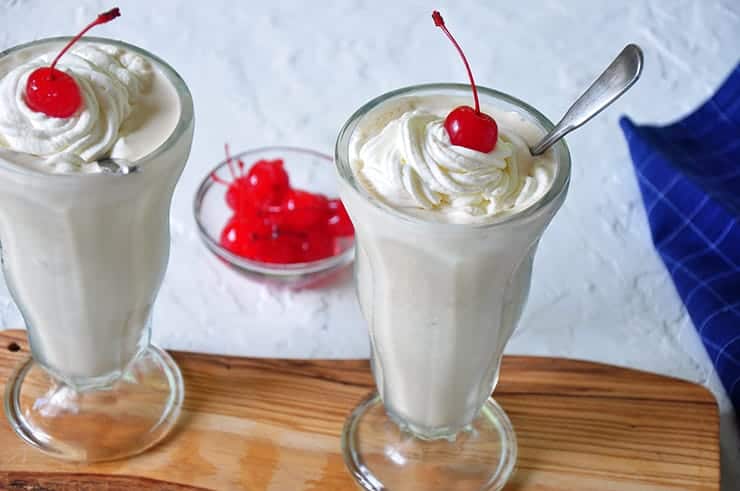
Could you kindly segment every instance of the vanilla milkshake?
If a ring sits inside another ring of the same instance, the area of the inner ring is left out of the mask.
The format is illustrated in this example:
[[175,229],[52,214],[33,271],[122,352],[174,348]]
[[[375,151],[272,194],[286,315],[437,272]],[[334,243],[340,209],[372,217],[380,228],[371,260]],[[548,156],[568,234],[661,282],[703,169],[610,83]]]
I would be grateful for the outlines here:
[[471,424],[496,385],[502,352],[520,317],[529,289],[534,253],[541,234],[565,198],[570,170],[568,151],[562,142],[538,158],[531,156],[528,147],[538,140],[550,124],[542,115],[520,101],[488,89],[481,89],[481,110],[498,122],[498,137],[494,150],[486,153],[452,144],[444,126],[446,115],[469,98],[470,87],[454,85],[428,85],[396,91],[369,102],[352,117],[340,135],[337,146],[337,162],[341,184],[340,193],[355,226],[357,243],[356,280],[359,300],[370,331],[373,372],[387,414],[405,429],[424,439],[451,438]]
[[[6,280],[26,320],[37,361],[66,379],[100,377],[122,369],[148,341],[147,324],[154,299],[165,270],[169,248],[169,207],[172,190],[186,161],[190,139],[153,155],[173,134],[180,119],[181,105],[176,88],[156,62],[120,44],[83,41],[61,60],[58,67],[73,74],[79,80],[85,106],[76,116],[64,119],[54,118],[29,110],[22,97],[27,76],[38,66],[48,65],[63,43],[54,40],[20,48],[0,58],[0,240],[3,250],[3,268]],[[137,163],[138,171],[127,175],[104,173],[98,160],[109,157]]]
[[[55,67],[72,78],[79,89],[80,105],[69,117],[56,117],[31,109],[26,86],[35,70],[47,66],[68,39],[41,40],[0,53],[0,238],[3,272],[12,295],[25,320],[35,363],[52,375],[48,394],[23,396],[23,378],[33,374],[34,367],[22,369],[6,407],[19,435],[54,455],[82,460],[105,460],[137,452],[159,439],[174,423],[183,397],[180,373],[168,355],[149,344],[151,310],[166,269],[170,247],[169,212],[173,190],[187,160],[193,135],[193,106],[188,89],[174,70],[150,53],[118,41],[85,37],[61,58]],[[101,447],[95,444],[96,434],[89,431],[96,420],[140,413],[142,401],[158,401],[148,418],[131,424],[132,440]],[[74,437],[59,433],[64,425],[79,432]],[[74,421],[56,422],[61,414],[74,415]],[[64,440],[85,435],[83,443]]]

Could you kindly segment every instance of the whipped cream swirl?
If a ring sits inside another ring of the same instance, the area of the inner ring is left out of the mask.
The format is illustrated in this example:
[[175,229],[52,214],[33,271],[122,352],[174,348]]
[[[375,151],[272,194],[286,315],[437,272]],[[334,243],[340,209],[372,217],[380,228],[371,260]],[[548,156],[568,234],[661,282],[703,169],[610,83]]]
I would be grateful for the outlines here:
[[545,194],[552,181],[552,170],[547,167],[534,164],[526,142],[514,132],[500,126],[497,144],[492,152],[485,153],[452,144],[441,116],[421,109],[413,109],[388,122],[382,130],[362,144],[357,153],[359,161],[354,165],[362,183],[391,206],[402,208],[418,208],[455,214],[472,219],[482,219],[502,213],[516,211],[532,204]]
[[16,151],[43,157],[51,172],[101,172],[96,160],[114,155],[121,127],[129,116],[138,97],[149,88],[153,76],[151,64],[141,56],[114,46],[84,44],[74,48],[63,56],[57,66],[75,79],[79,87],[83,102],[81,109],[70,118],[56,118],[30,110],[25,101],[25,90],[28,77],[37,68],[49,65],[56,53],[48,53],[16,67],[5,75],[0,82],[0,146]]

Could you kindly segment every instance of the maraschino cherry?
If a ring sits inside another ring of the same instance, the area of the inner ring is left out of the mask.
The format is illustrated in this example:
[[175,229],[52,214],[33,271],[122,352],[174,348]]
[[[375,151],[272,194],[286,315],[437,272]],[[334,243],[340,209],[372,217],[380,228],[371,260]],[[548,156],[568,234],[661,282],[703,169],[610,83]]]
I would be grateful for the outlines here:
[[471,84],[475,104],[475,108],[468,106],[461,106],[456,108],[448,114],[444,124],[452,144],[464,147],[484,153],[490,153],[495,147],[498,135],[498,126],[492,117],[480,111],[480,107],[477,89],[471,69],[462,49],[448,30],[440,13],[435,10],[432,15],[435,25],[440,27],[453,44],[459,53],[465,65]]
[[62,71],[55,68],[58,61],[69,49],[76,42],[88,31],[95,26],[108,22],[120,16],[120,11],[117,7],[106,12],[99,14],[97,18],[71,39],[55,58],[49,67],[42,67],[33,71],[27,80],[25,97],[27,106],[33,111],[43,113],[50,117],[61,118],[70,117],[78,111],[82,105],[82,99],[79,88],[74,78]]
[[225,147],[227,164],[232,180],[228,181],[214,173],[211,179],[227,187],[226,201],[233,214],[221,233],[220,244],[234,254],[253,260],[281,264],[287,264],[320,260],[341,252],[343,238],[354,235],[354,228],[340,200],[330,199],[323,195],[292,188],[282,159],[258,160],[245,173],[245,164],[238,159],[235,166],[227,145]]

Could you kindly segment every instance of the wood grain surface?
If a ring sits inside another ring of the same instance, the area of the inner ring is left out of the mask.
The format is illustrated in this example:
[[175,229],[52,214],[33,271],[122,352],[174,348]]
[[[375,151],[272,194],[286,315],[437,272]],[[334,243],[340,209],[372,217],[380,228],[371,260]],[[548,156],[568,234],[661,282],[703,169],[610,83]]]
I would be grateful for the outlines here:
[[[348,412],[374,387],[367,361],[308,361],[241,358],[174,352],[186,380],[186,398],[180,423],[175,433],[149,452],[128,460],[91,465],[54,461],[18,439],[3,416],[0,421],[0,489],[32,491],[51,490],[256,490],[315,491],[350,490],[355,488],[339,454],[339,435]],[[506,489],[512,491],[635,490],[719,490],[718,412],[713,396],[704,388],[688,382],[634,370],[581,361],[538,357],[506,356],[495,396],[512,419],[519,441],[518,469]],[[4,384],[14,367],[29,354],[23,331],[4,331],[0,333],[0,383]]]

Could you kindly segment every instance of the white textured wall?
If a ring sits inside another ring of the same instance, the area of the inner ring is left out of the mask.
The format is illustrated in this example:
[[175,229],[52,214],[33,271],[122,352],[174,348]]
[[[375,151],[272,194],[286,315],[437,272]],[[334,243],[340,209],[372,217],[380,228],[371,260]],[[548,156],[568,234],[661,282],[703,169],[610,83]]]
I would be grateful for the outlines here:
[[[626,42],[637,42],[645,49],[646,61],[642,80],[625,98],[569,138],[574,164],[570,197],[541,242],[529,306],[508,351],[590,359],[655,371],[704,383],[717,394],[724,412],[723,427],[725,490],[740,479],[737,473],[737,431],[726,399],[667,274],[653,250],[627,150],[616,121],[624,112],[639,122],[665,123],[689,111],[709,95],[739,59],[740,49],[740,0],[693,1],[485,0],[436,3],[467,52],[479,83],[522,97],[555,120]],[[123,17],[95,31],[98,35],[121,38],[159,54],[180,72],[193,91],[196,108],[196,134],[191,158],[176,194],[173,212],[173,247],[170,267],[156,310],[154,339],[166,347],[245,355],[307,357],[365,357],[368,353],[365,331],[349,280],[331,290],[296,294],[252,285],[214,260],[196,237],[190,202],[200,177],[222,157],[222,144],[228,140],[234,150],[268,144],[293,144],[331,151],[338,129],[350,113],[368,99],[392,88],[423,82],[465,80],[463,68],[445,37],[432,26],[430,1],[245,2],[118,1]],[[111,2],[0,0],[0,50],[38,37],[71,34]],[[22,325],[4,285],[0,282],[0,329]]]

